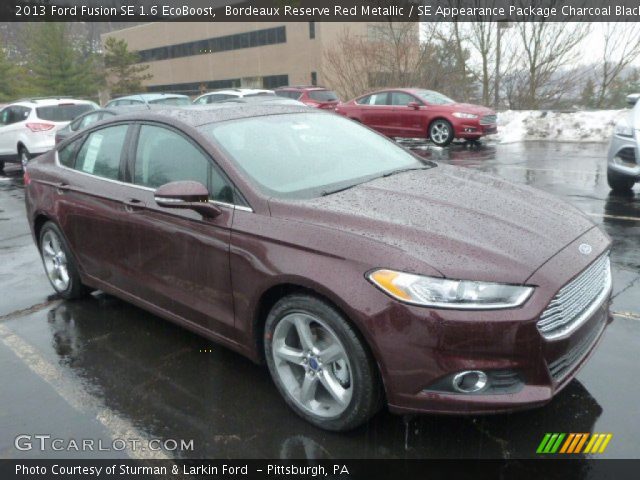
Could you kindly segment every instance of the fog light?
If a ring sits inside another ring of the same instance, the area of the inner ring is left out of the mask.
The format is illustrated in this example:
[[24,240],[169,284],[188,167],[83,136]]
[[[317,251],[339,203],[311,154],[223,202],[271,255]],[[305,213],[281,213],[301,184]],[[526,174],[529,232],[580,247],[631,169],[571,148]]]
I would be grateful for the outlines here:
[[488,376],[482,371],[475,370],[477,371],[464,371],[457,374],[453,377],[452,385],[455,390],[461,393],[473,393],[478,392],[486,388],[488,384]]

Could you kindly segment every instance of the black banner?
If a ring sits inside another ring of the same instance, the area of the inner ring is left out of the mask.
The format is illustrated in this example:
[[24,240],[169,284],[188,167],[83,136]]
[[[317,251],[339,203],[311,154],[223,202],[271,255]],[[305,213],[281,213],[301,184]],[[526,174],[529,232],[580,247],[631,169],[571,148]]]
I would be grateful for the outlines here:
[[459,21],[463,22],[482,21],[508,21],[593,22],[616,21],[635,22],[640,20],[640,3],[636,0],[386,0],[146,0],[5,0],[0,7],[0,21],[32,22],[37,21],[143,22],[166,21],[241,22],[249,21],[270,22],[297,21],[336,21],[345,22],[364,21],[368,22],[387,21]]
[[444,479],[519,479],[607,479],[624,480],[637,479],[640,460],[586,460],[554,457],[554,459],[504,460],[320,460],[293,461],[261,460],[180,460],[171,461],[111,460],[0,460],[0,476],[1,480],[18,479],[105,479],[176,479],[180,478],[245,480],[298,478],[303,479],[325,478],[335,480]]

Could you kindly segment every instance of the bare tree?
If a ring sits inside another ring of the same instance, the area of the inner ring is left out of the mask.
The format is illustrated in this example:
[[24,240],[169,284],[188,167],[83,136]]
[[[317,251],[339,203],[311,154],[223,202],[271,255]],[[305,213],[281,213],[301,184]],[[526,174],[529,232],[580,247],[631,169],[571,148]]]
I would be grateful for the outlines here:
[[606,100],[611,87],[618,77],[629,65],[633,63],[640,54],[640,25],[637,23],[609,22],[602,25],[603,31],[602,37],[603,41],[603,50],[601,66],[598,73],[598,77],[595,104],[596,108],[602,108]]
[[332,47],[324,52],[322,74],[336,91],[345,98],[355,97],[375,87],[392,86],[411,86],[419,84],[426,52],[420,42],[418,26],[414,23],[387,22],[369,26],[368,35],[357,35],[349,27],[345,27]]
[[537,22],[523,22],[516,24],[516,34],[519,42],[513,42],[511,54],[517,56],[522,59],[517,71],[511,77],[510,81],[512,89],[510,101],[517,103],[520,107],[537,109],[542,106],[556,103],[569,91],[576,86],[574,72],[567,67],[574,65],[580,53],[578,48],[590,30],[590,25],[576,22],[563,23],[539,21]]

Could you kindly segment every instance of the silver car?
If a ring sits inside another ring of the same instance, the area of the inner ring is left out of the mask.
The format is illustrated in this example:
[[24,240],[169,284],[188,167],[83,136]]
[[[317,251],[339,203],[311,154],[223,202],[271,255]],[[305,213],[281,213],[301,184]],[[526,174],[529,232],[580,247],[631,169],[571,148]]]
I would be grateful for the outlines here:
[[640,181],[640,132],[640,98],[640,94],[627,95],[627,102],[633,107],[624,118],[616,126],[609,147],[607,177],[609,186],[613,191],[620,192],[631,191],[635,183]]

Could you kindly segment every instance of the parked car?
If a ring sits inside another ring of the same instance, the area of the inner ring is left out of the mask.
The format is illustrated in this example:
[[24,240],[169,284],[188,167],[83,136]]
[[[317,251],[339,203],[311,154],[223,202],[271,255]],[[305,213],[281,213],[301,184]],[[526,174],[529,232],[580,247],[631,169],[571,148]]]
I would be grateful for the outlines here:
[[24,166],[33,155],[37,155],[51,150],[55,143],[55,134],[57,130],[64,127],[74,118],[81,114],[99,108],[96,104],[89,101],[66,98],[33,98],[20,100],[4,107],[0,112],[0,172],[4,167],[4,163],[20,163]]
[[314,86],[290,86],[286,87],[280,87],[274,90],[275,94],[282,97],[289,98],[300,101],[306,105],[317,108],[328,110],[334,110],[339,103],[339,98],[335,92],[324,87]]
[[124,299],[232,349],[257,362],[265,362],[281,395],[294,411],[313,424],[329,430],[347,430],[365,422],[386,402],[393,413],[425,412],[471,414],[503,412],[544,405],[570,382],[598,343],[609,320],[611,278],[608,235],[575,208],[546,193],[494,177],[421,159],[383,136],[343,117],[304,106],[225,105],[198,107],[178,114],[144,111],[109,119],[83,130],[32,162],[25,174],[27,216],[49,280],[60,297],[73,300],[96,288]]
[[77,117],[65,127],[58,130],[55,135],[55,143],[57,144],[79,131],[97,122],[111,117],[112,116],[130,113],[138,109],[166,108],[165,106],[158,106],[142,104],[135,105],[99,109],[87,112]]
[[191,100],[187,95],[163,93],[141,93],[143,94],[138,94],[120,97],[109,101],[105,104],[105,108],[121,106],[150,105],[160,105],[185,106],[191,104]]
[[497,117],[494,111],[486,107],[470,104],[459,103],[438,92],[415,88],[417,89],[394,89],[382,90],[358,97],[337,107],[336,112],[362,123],[390,137],[430,139],[435,145],[442,147],[449,145],[455,138],[477,140],[486,135],[497,133]]
[[264,96],[275,96],[273,90],[240,88],[235,88],[231,89],[222,89],[206,93],[196,98],[192,103],[196,105],[202,105],[247,97]]
[[627,192],[631,191],[636,182],[640,182],[640,164],[638,160],[639,145],[640,115],[640,103],[636,100],[640,99],[640,94],[632,94],[627,97],[627,102],[633,107],[622,121],[616,125],[610,143],[608,153],[607,180],[611,189],[616,192]]

